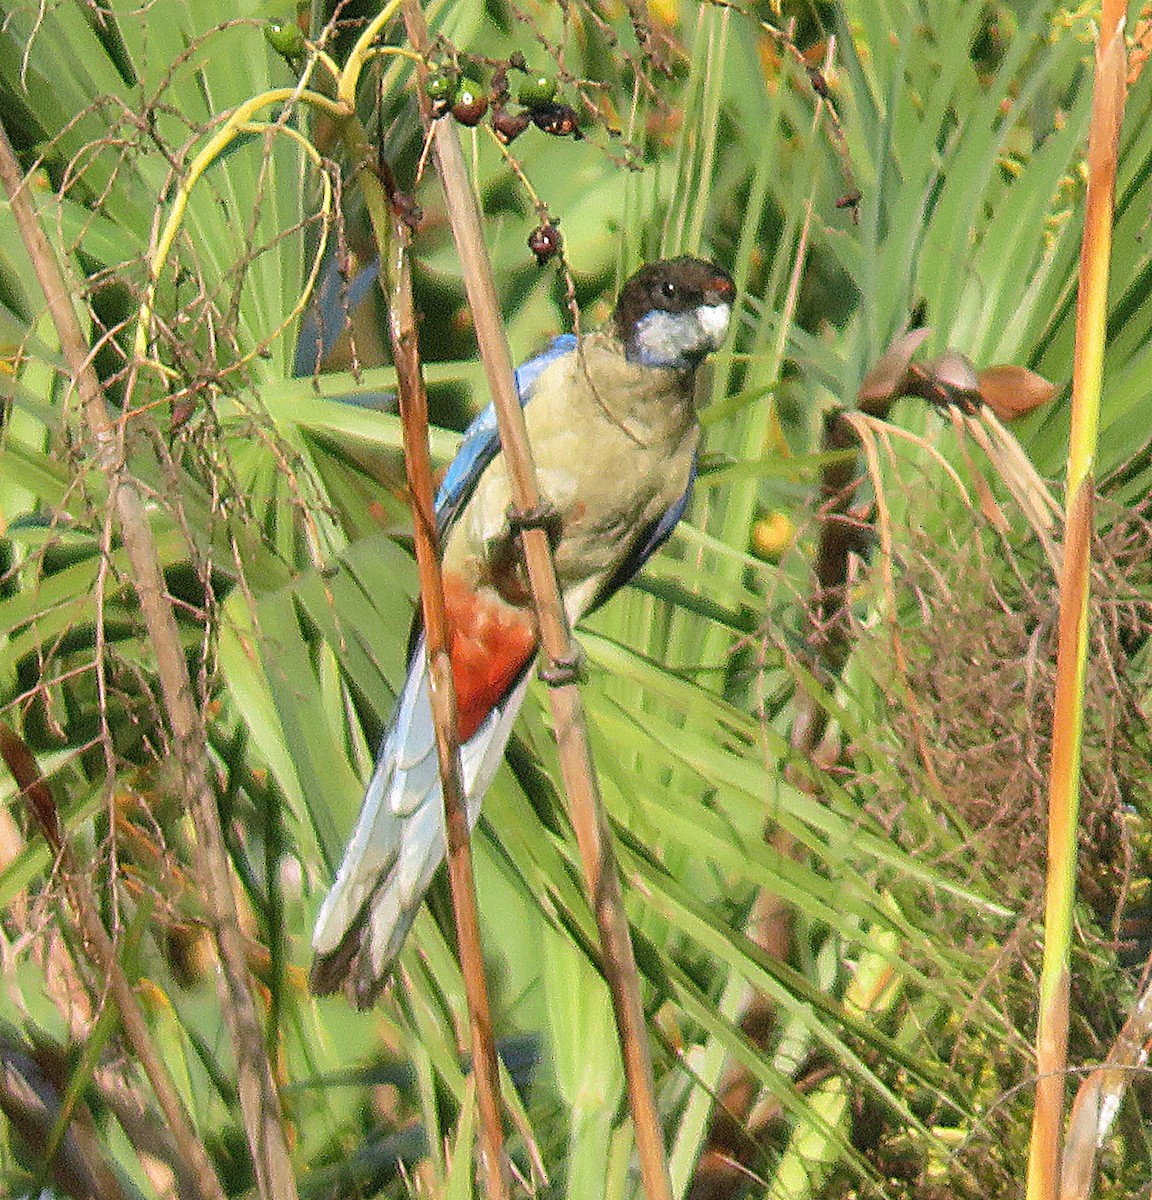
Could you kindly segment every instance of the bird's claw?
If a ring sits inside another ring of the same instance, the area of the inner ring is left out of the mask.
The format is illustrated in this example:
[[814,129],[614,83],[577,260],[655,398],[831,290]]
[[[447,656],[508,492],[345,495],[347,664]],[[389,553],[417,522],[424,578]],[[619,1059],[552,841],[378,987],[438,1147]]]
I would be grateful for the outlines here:
[[550,687],[559,687],[583,681],[588,673],[585,655],[578,642],[572,641],[570,651],[565,657],[553,658],[542,664],[538,670],[539,678]]

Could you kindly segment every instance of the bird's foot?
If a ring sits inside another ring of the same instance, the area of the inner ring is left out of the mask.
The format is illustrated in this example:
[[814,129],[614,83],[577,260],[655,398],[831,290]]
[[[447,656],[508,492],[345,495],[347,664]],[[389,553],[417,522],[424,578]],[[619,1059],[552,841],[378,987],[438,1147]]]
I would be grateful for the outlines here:
[[553,658],[542,664],[538,671],[539,678],[550,687],[559,687],[583,681],[587,675],[587,667],[585,655],[579,643],[574,640],[570,643],[570,651],[565,657]]
[[507,518],[508,525],[513,537],[517,537],[527,530],[539,529],[544,531],[552,548],[555,549],[560,537],[562,521],[560,514],[554,506],[546,499],[540,499],[537,504],[527,510],[519,510],[512,506],[508,509]]

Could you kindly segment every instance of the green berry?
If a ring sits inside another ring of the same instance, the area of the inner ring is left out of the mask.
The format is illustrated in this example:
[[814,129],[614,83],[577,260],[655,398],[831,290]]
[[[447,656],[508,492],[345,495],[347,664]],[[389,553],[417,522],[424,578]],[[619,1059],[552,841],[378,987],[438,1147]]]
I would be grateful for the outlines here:
[[531,108],[551,103],[557,95],[558,87],[556,80],[552,77],[545,75],[539,75],[531,78],[520,87],[518,97],[520,103]]
[[425,89],[430,100],[435,104],[442,104],[450,106],[455,99],[459,79],[452,73],[447,71],[435,71],[428,75],[425,84]]
[[454,71],[438,71],[432,72],[424,82],[424,89],[432,103],[432,116],[443,116],[456,102],[456,92],[460,85],[460,80]]
[[305,51],[306,47],[304,33],[294,19],[288,20],[273,18],[266,22],[264,28],[265,37],[273,49],[285,58],[300,57]]

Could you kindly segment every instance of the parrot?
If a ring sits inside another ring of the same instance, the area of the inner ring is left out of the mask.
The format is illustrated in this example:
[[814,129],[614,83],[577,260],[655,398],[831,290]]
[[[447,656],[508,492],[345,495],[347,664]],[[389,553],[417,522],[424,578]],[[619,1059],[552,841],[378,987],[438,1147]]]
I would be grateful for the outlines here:
[[[517,370],[515,379],[526,422],[566,615],[573,626],[629,581],[669,536],[688,505],[695,475],[700,432],[695,409],[696,368],[726,338],[736,291],[729,273],[710,261],[684,256],[648,263],[626,280],[609,321],[584,335],[563,334]],[[453,682],[457,696],[461,766],[469,826],[475,827],[483,795],[499,767],[527,687],[539,642],[534,610],[518,545],[518,531],[493,406],[489,405],[468,428],[436,494],[436,510]],[[424,641],[417,624],[412,638],[408,670],[350,841],[314,926],[310,990],[318,996],[344,989],[354,1004],[369,1008],[382,989],[447,847]]]

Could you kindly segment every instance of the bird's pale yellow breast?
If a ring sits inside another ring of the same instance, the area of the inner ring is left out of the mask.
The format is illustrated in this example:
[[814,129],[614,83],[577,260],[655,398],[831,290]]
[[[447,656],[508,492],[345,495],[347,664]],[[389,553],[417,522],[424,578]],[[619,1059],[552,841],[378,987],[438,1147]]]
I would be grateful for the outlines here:
[[[637,533],[659,519],[686,491],[698,437],[693,405],[691,373],[643,367],[627,362],[616,339],[599,330],[583,339],[579,349],[551,364],[539,378],[524,413],[541,491],[559,515],[562,533],[556,549],[557,567],[573,619],[583,611],[596,592],[595,585],[623,559]],[[479,580],[493,555],[506,556],[510,494],[504,460],[498,456],[481,477],[474,500],[449,537],[446,562]]]

